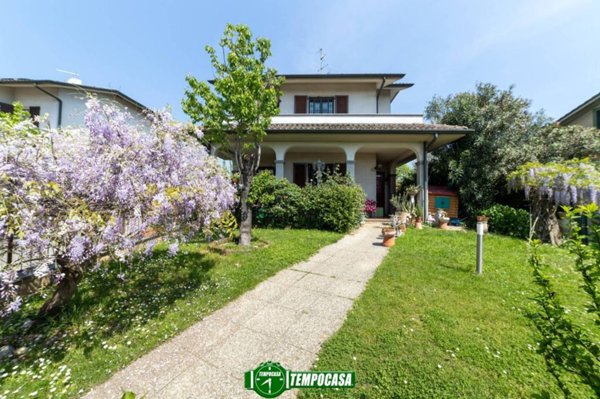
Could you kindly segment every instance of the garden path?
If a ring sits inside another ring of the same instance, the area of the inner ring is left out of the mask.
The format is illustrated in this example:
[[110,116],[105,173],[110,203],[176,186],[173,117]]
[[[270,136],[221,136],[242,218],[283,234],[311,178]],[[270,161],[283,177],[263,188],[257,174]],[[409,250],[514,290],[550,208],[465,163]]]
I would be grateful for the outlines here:
[[[244,388],[244,372],[253,369],[263,362],[270,360],[278,362],[287,369],[297,371],[308,370],[316,359],[322,343],[341,327],[354,301],[363,291],[367,282],[387,253],[387,248],[381,246],[381,223],[367,223],[353,233],[347,235],[335,243],[323,248],[309,259],[285,269],[227,305],[137,360],[88,393],[86,399],[119,398],[123,391],[134,391],[138,397],[167,399],[172,398],[258,398],[257,394]],[[296,391],[287,391],[280,398],[296,397]]]

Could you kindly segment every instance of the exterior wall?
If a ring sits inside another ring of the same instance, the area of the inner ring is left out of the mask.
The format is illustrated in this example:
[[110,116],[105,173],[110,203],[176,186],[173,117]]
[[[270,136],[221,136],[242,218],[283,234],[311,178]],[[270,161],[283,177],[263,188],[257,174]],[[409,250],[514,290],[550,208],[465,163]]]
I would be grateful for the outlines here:
[[[377,89],[374,84],[362,83],[307,83],[305,84],[284,84],[282,89],[283,93],[280,105],[280,112],[282,115],[294,113],[294,95],[321,96],[348,95],[348,114],[372,114],[376,113],[376,93]],[[388,94],[387,109],[389,114],[389,96]],[[384,102],[380,95],[380,103]]]
[[430,193],[429,196],[428,206],[428,210],[431,215],[436,215],[437,209],[435,206],[435,198],[439,196],[440,197],[450,197],[450,209],[444,209],[447,213],[448,217],[453,218],[458,218],[458,198],[456,194],[449,195],[443,194],[434,194]]
[[[21,87],[19,88],[0,88],[0,101],[8,103],[12,103],[16,101],[20,102],[27,108],[33,106],[40,106],[40,115],[48,114],[48,121],[52,129],[58,127],[58,118],[59,104],[57,100],[37,89],[32,87]],[[87,99],[87,94],[81,91],[65,88],[60,88],[44,87],[45,90],[60,98],[63,102],[62,115],[62,127],[75,126],[79,126],[83,125],[86,108],[85,103]],[[96,93],[96,95],[101,101],[110,102],[117,105],[123,109],[127,109],[134,117],[135,121],[140,122],[144,120],[143,116],[137,109],[133,108],[128,104],[109,95]]]
[[594,114],[595,116],[596,109],[591,109],[579,116],[575,119],[568,123],[566,124],[569,125],[581,125],[581,126],[589,128],[596,127],[595,123],[595,119]]
[[376,154],[365,154],[357,153],[355,157],[355,181],[363,188],[369,199],[376,199],[376,173],[374,169],[376,166]]

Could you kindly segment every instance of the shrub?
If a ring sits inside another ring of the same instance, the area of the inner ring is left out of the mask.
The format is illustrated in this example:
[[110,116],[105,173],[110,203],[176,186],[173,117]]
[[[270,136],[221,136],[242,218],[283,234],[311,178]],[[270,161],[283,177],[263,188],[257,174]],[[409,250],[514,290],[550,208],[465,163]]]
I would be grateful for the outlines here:
[[261,172],[254,179],[250,191],[249,202],[252,206],[254,221],[257,226],[286,228],[287,227],[329,230],[340,232],[346,232],[359,225],[362,219],[366,196],[361,187],[348,178],[337,175],[327,176],[322,183],[301,188],[285,179],[278,179],[270,172]]
[[526,210],[513,208],[509,206],[498,204],[496,204],[481,213],[489,218],[489,228],[491,232],[502,234],[524,239],[529,236],[530,227],[529,214]]
[[258,227],[276,227],[280,228],[291,227],[299,227],[302,223],[299,211],[303,208],[304,196],[301,188],[285,179],[278,179],[269,171],[263,171],[255,176],[252,183],[249,195],[249,204],[252,206],[254,222]]
[[349,178],[339,176],[331,178],[320,184],[303,188],[307,199],[305,215],[305,227],[314,228],[339,232],[346,232],[358,226],[362,220],[365,201],[366,197],[364,192],[360,186],[355,183]]

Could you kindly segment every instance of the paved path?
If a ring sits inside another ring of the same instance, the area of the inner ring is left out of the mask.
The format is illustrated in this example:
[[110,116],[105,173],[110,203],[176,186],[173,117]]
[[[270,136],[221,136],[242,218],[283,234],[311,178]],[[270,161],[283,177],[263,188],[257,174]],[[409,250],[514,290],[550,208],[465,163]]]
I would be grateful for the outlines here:
[[[105,383],[93,389],[85,398],[97,398],[116,399],[126,389],[148,398],[175,399],[210,398],[259,398],[254,392],[244,390],[244,372],[268,360],[280,362],[286,368],[299,371],[310,369],[323,342],[341,327],[348,312],[387,252],[386,248],[379,245],[381,224],[367,223],[356,232],[346,236],[336,243],[323,248],[308,260],[281,271],[255,288],[134,362],[114,375]],[[288,391],[279,398],[295,397],[295,391]]]

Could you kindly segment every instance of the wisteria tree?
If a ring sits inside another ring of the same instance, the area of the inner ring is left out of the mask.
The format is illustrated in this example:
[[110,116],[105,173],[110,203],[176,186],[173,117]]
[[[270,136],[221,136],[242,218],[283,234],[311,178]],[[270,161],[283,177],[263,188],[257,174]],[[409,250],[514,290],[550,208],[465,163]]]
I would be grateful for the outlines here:
[[555,245],[561,242],[559,226],[556,214],[559,205],[572,206],[590,204],[600,205],[600,171],[596,165],[588,159],[574,159],[569,161],[559,162],[552,162],[543,164],[532,162],[523,165],[508,176],[509,188],[513,190],[523,190],[525,195],[531,202],[535,230],[540,240],[544,242],[550,242]]
[[194,127],[175,122],[167,111],[148,113],[145,123],[135,123],[133,117],[111,105],[92,99],[88,101],[84,129],[65,131],[53,131],[36,128],[31,121],[25,120],[15,125],[0,121],[0,241],[5,242],[9,235],[13,235],[15,251],[26,255],[7,264],[1,275],[0,296],[4,314],[19,307],[21,299],[15,286],[18,269],[26,262],[49,263],[57,266],[48,270],[57,288],[40,309],[40,316],[53,315],[70,300],[88,270],[102,266],[101,260],[112,257],[126,262],[149,232],[175,240],[168,250],[175,254],[179,242],[190,238],[234,205],[235,190],[224,172],[192,136],[201,137],[202,133]]
[[191,75],[186,78],[189,86],[182,104],[184,110],[194,122],[202,124],[205,135],[202,140],[207,144],[221,147],[220,151],[230,155],[240,176],[238,187],[240,214],[240,245],[249,245],[251,241],[252,215],[248,200],[250,186],[260,162],[261,152],[260,145],[271,122],[271,117],[279,113],[278,101],[283,78],[278,76],[275,69],[266,67],[265,63],[271,54],[269,40],[265,38],[254,39],[248,26],[227,24],[224,34],[220,42],[221,52],[217,52],[212,46],[205,46],[215,72],[212,88],[207,82],[200,81]]

